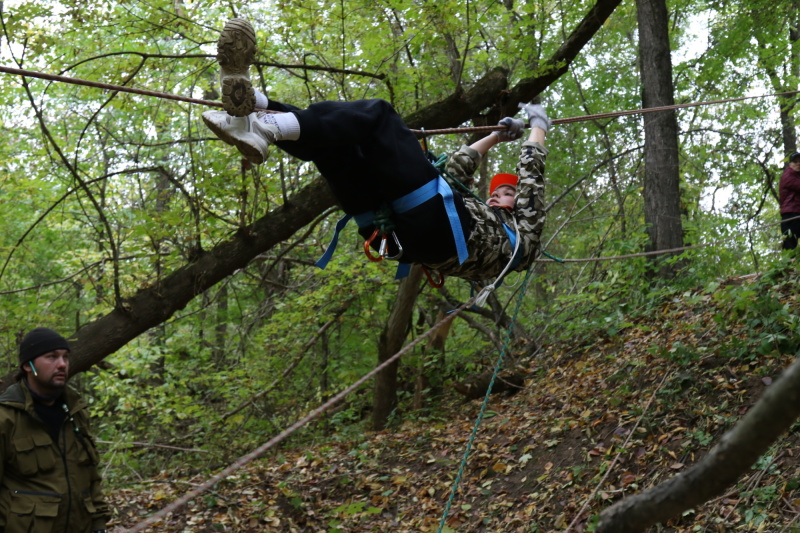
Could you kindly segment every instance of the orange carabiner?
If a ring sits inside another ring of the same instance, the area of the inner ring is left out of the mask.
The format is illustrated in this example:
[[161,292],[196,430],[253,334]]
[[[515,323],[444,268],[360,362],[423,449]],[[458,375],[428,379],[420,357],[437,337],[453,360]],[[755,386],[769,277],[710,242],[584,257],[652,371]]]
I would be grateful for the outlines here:
[[371,247],[371,243],[376,239],[379,233],[379,229],[377,227],[372,234],[369,239],[364,242],[364,250],[367,257],[370,261],[374,262],[378,262],[382,260],[383,256],[379,254],[376,256],[372,255]]
[[434,281],[432,276],[428,269],[423,266],[422,268],[424,272],[431,287],[436,288],[440,288],[444,286],[445,280],[445,276],[440,273],[440,280],[437,282]]

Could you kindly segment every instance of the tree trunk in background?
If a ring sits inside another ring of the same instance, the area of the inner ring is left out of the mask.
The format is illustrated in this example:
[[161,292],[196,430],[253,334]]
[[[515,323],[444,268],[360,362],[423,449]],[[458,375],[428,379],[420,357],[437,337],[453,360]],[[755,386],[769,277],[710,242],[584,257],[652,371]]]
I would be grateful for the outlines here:
[[[773,89],[777,92],[788,92],[797,89],[796,81],[800,76],[800,16],[795,12],[791,15],[792,21],[789,27],[788,57],[786,62],[787,74],[785,83],[774,69],[768,68],[767,72],[772,82]],[[780,119],[784,152],[787,157],[797,150],[797,142],[795,112],[798,96],[794,95],[777,97],[780,108]],[[761,50],[767,48],[762,45]]]
[[[426,407],[427,401],[433,397],[441,396],[443,389],[443,382],[445,374],[445,350],[447,338],[453,324],[452,319],[436,329],[429,338],[418,365],[413,403],[413,408],[416,412]],[[445,319],[453,307],[447,305],[439,304],[439,308],[431,326]]]
[[[645,138],[645,175],[644,180],[645,216],[650,242],[647,250],[651,251],[683,247],[683,235],[680,206],[678,139],[678,128],[675,110],[661,112],[644,114]],[[647,108],[674,105],[672,73],[668,24],[668,14],[665,0],[636,0],[639,35],[639,56],[641,76],[643,108]],[[658,275],[667,278],[674,277],[676,269],[660,262],[668,257],[659,256]]]
[[[786,54],[775,54],[774,45],[766,41],[762,33],[754,32],[758,43],[759,63],[763,68],[777,97],[784,159],[774,172],[767,175],[767,189],[777,204],[779,202],[778,179],[788,161],[789,156],[797,150],[797,139],[795,114],[798,102],[798,94],[782,94],[797,90],[800,77],[800,15],[797,10],[800,6],[800,1],[796,0],[787,6],[789,12],[770,13],[769,17],[784,18],[788,21],[788,42],[780,47]],[[760,24],[760,17],[764,16],[757,8],[753,8],[751,15],[754,24]]]
[[[409,275],[400,282],[397,298],[379,341],[378,365],[383,363],[401,349],[407,336],[414,305],[419,292],[419,287],[422,276],[422,268],[418,265],[413,265]],[[373,405],[372,425],[374,430],[380,430],[385,428],[392,412],[397,405],[397,372],[400,361],[396,361],[376,375]]]

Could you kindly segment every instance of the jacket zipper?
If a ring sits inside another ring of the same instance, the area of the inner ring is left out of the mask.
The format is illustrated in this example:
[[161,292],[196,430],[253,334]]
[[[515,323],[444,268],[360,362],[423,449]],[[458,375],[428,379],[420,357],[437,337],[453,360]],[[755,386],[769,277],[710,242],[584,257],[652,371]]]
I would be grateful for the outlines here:
[[28,490],[13,490],[14,494],[20,495],[43,496],[57,497],[61,498],[62,496],[61,494],[53,492],[28,491]]
[[62,408],[66,414],[64,422],[61,427],[62,447],[61,452],[67,484],[67,510],[66,519],[64,526],[64,533],[68,533],[72,501],[72,495],[69,471],[68,469],[66,433],[66,419],[70,417],[69,409],[66,403],[62,403]]

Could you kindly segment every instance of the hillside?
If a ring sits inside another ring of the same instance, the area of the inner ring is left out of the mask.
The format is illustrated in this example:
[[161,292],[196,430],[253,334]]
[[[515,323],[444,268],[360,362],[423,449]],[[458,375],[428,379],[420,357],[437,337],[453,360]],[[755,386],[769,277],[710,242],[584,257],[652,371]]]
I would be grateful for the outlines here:
[[[627,318],[602,332],[568,343],[549,346],[529,367],[524,391],[509,397],[493,395],[476,439],[444,532],[530,532],[563,531],[575,521],[574,531],[590,531],[598,513],[619,499],[656,484],[694,464],[738,420],[795,357],[800,337],[796,271],[780,269],[761,275],[731,280],[692,292],[668,295],[660,306]],[[409,421],[397,429],[310,449],[281,449],[247,466],[151,531],[322,532],[436,532],[482,401],[463,403],[453,396],[452,409],[442,419]],[[790,527],[800,511],[800,460],[797,423],[742,479],[718,498],[652,531],[679,532],[702,531],[798,531]],[[209,477],[164,473],[162,477],[110,494],[116,517],[112,529],[128,528]]]

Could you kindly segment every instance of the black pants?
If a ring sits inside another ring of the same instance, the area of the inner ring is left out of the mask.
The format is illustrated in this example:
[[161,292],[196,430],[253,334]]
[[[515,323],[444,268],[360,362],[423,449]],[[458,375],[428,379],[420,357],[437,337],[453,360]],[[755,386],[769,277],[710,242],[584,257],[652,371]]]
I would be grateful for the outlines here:
[[[347,102],[322,102],[313,104],[304,109],[270,100],[268,109],[294,113],[300,125],[300,138],[296,141],[283,141],[276,143],[279,148],[298,159],[313,162],[328,183],[344,211],[354,215],[377,210],[383,205],[415,190],[438,177],[437,171],[428,160],[416,138],[390,104],[383,100],[376,99]],[[394,213],[395,232],[403,248],[402,262],[440,263],[456,255],[455,244],[441,196],[437,196],[404,213]],[[456,206],[465,236],[469,236],[472,221],[461,196],[454,192]],[[370,236],[374,226],[358,229],[364,238]],[[390,253],[397,253],[390,238]]]
[[800,213],[782,213],[781,232],[785,237],[781,247],[785,250],[796,249],[798,242],[798,238],[800,235]]

